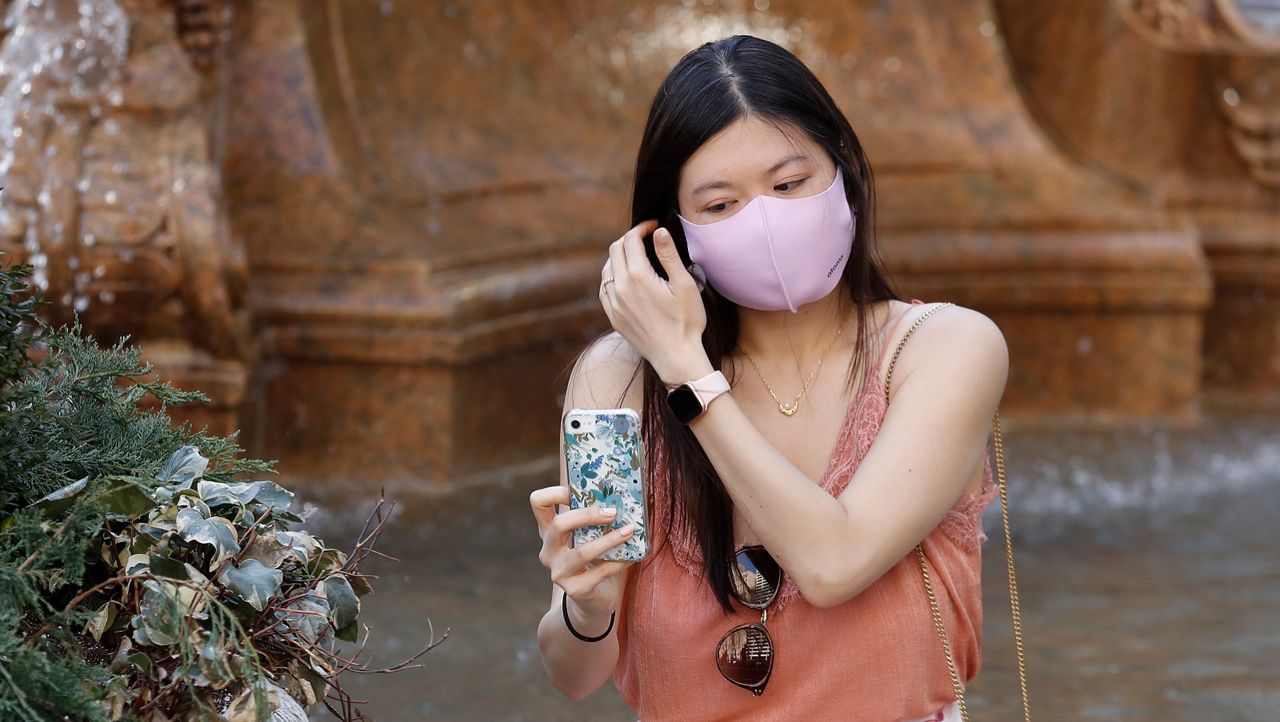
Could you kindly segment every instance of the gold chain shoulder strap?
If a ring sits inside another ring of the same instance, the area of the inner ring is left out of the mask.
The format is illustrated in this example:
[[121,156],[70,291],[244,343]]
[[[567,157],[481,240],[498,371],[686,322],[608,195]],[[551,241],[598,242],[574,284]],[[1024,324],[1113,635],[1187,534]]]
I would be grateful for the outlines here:
[[[993,439],[1005,537],[1011,613],[1022,702],[1025,722],[1031,721],[1026,677],[1021,617],[1008,513],[1007,488],[1005,477],[1002,440],[1000,430],[998,409],[993,420]],[[964,722],[970,722],[962,687],[952,654],[936,596],[933,590],[922,544],[917,544],[914,550],[921,570],[935,626],[939,636],[957,702]],[[931,315],[942,308],[955,305],[950,302],[944,302],[933,307],[919,317],[908,330],[897,346],[889,365],[884,388],[885,401],[888,406],[891,375],[896,361],[909,337]]]

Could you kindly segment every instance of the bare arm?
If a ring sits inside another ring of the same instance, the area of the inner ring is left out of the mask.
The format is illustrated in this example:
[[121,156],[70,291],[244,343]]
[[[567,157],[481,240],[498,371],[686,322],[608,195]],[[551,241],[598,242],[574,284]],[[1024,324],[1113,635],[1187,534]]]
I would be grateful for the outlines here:
[[[876,439],[845,492],[835,499],[802,473],[756,429],[729,393],[718,398],[690,427],[718,473],[736,509],[795,582],[807,601],[817,606],[833,606],[853,597],[877,579],[935,527],[959,498],[983,455],[990,423],[1005,386],[1008,369],[1007,347],[997,326],[980,313],[959,307],[941,310],[913,338],[899,358],[896,393]],[[603,306],[613,325],[668,384],[698,378],[713,370],[699,339],[706,323],[696,284],[681,262],[670,233],[647,220],[613,243],[602,277],[615,279],[602,290]],[[669,279],[664,282],[648,263],[641,235],[653,230],[655,252]]]
[[876,439],[845,491],[836,499],[809,479],[759,433],[729,394],[717,401],[690,426],[720,476],[734,504],[763,543],[793,578],[806,601],[821,607],[838,605],[858,594],[900,560],[938,524],[963,493],[983,457],[991,420],[1004,389],[1008,370],[1007,348],[997,326],[983,315],[965,308],[941,310],[911,338],[895,368],[893,399]]
[[[547,675],[557,689],[570,699],[583,699],[611,678],[620,651],[615,630],[599,642],[585,642],[574,637],[565,626],[561,604],[562,597],[569,593],[568,610],[575,629],[585,636],[597,636],[607,629],[611,612],[617,612],[614,630],[622,623],[625,583],[632,563],[612,561],[594,562],[588,561],[627,539],[616,530],[579,549],[568,547],[568,539],[575,527],[608,522],[596,508],[559,511],[558,505],[570,505],[562,437],[559,485],[533,491],[530,499],[544,544],[538,557],[552,575],[551,605],[539,624],[537,637]],[[628,389],[628,384],[640,358],[614,333],[589,349],[572,371],[562,411],[574,408],[609,408],[621,406],[641,410],[641,384],[638,374]]]

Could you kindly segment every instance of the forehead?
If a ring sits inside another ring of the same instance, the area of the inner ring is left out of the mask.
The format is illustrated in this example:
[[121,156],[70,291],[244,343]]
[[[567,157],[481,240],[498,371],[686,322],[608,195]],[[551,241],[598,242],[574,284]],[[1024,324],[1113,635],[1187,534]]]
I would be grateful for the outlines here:
[[749,115],[735,120],[701,146],[686,162],[681,171],[680,192],[685,193],[707,182],[747,180],[755,179],[780,160],[798,152],[817,160],[823,151],[820,146],[801,130],[793,126],[777,123]]

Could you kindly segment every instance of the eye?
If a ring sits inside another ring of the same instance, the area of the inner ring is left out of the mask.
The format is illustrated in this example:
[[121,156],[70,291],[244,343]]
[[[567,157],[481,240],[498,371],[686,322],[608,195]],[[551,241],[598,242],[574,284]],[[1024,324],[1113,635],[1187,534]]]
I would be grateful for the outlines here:
[[788,181],[774,186],[775,191],[786,193],[796,189],[796,187],[806,179],[797,179],[799,180]]
[[723,213],[732,201],[727,201],[719,203],[710,206],[705,209],[706,212],[714,214]]

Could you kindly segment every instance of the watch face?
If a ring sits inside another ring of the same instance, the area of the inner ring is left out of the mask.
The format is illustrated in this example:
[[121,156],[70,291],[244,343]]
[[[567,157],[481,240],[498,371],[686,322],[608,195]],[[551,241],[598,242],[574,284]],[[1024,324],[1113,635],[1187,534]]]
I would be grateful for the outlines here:
[[678,420],[684,423],[688,423],[702,413],[703,407],[693,390],[688,385],[681,385],[668,394],[668,403]]

